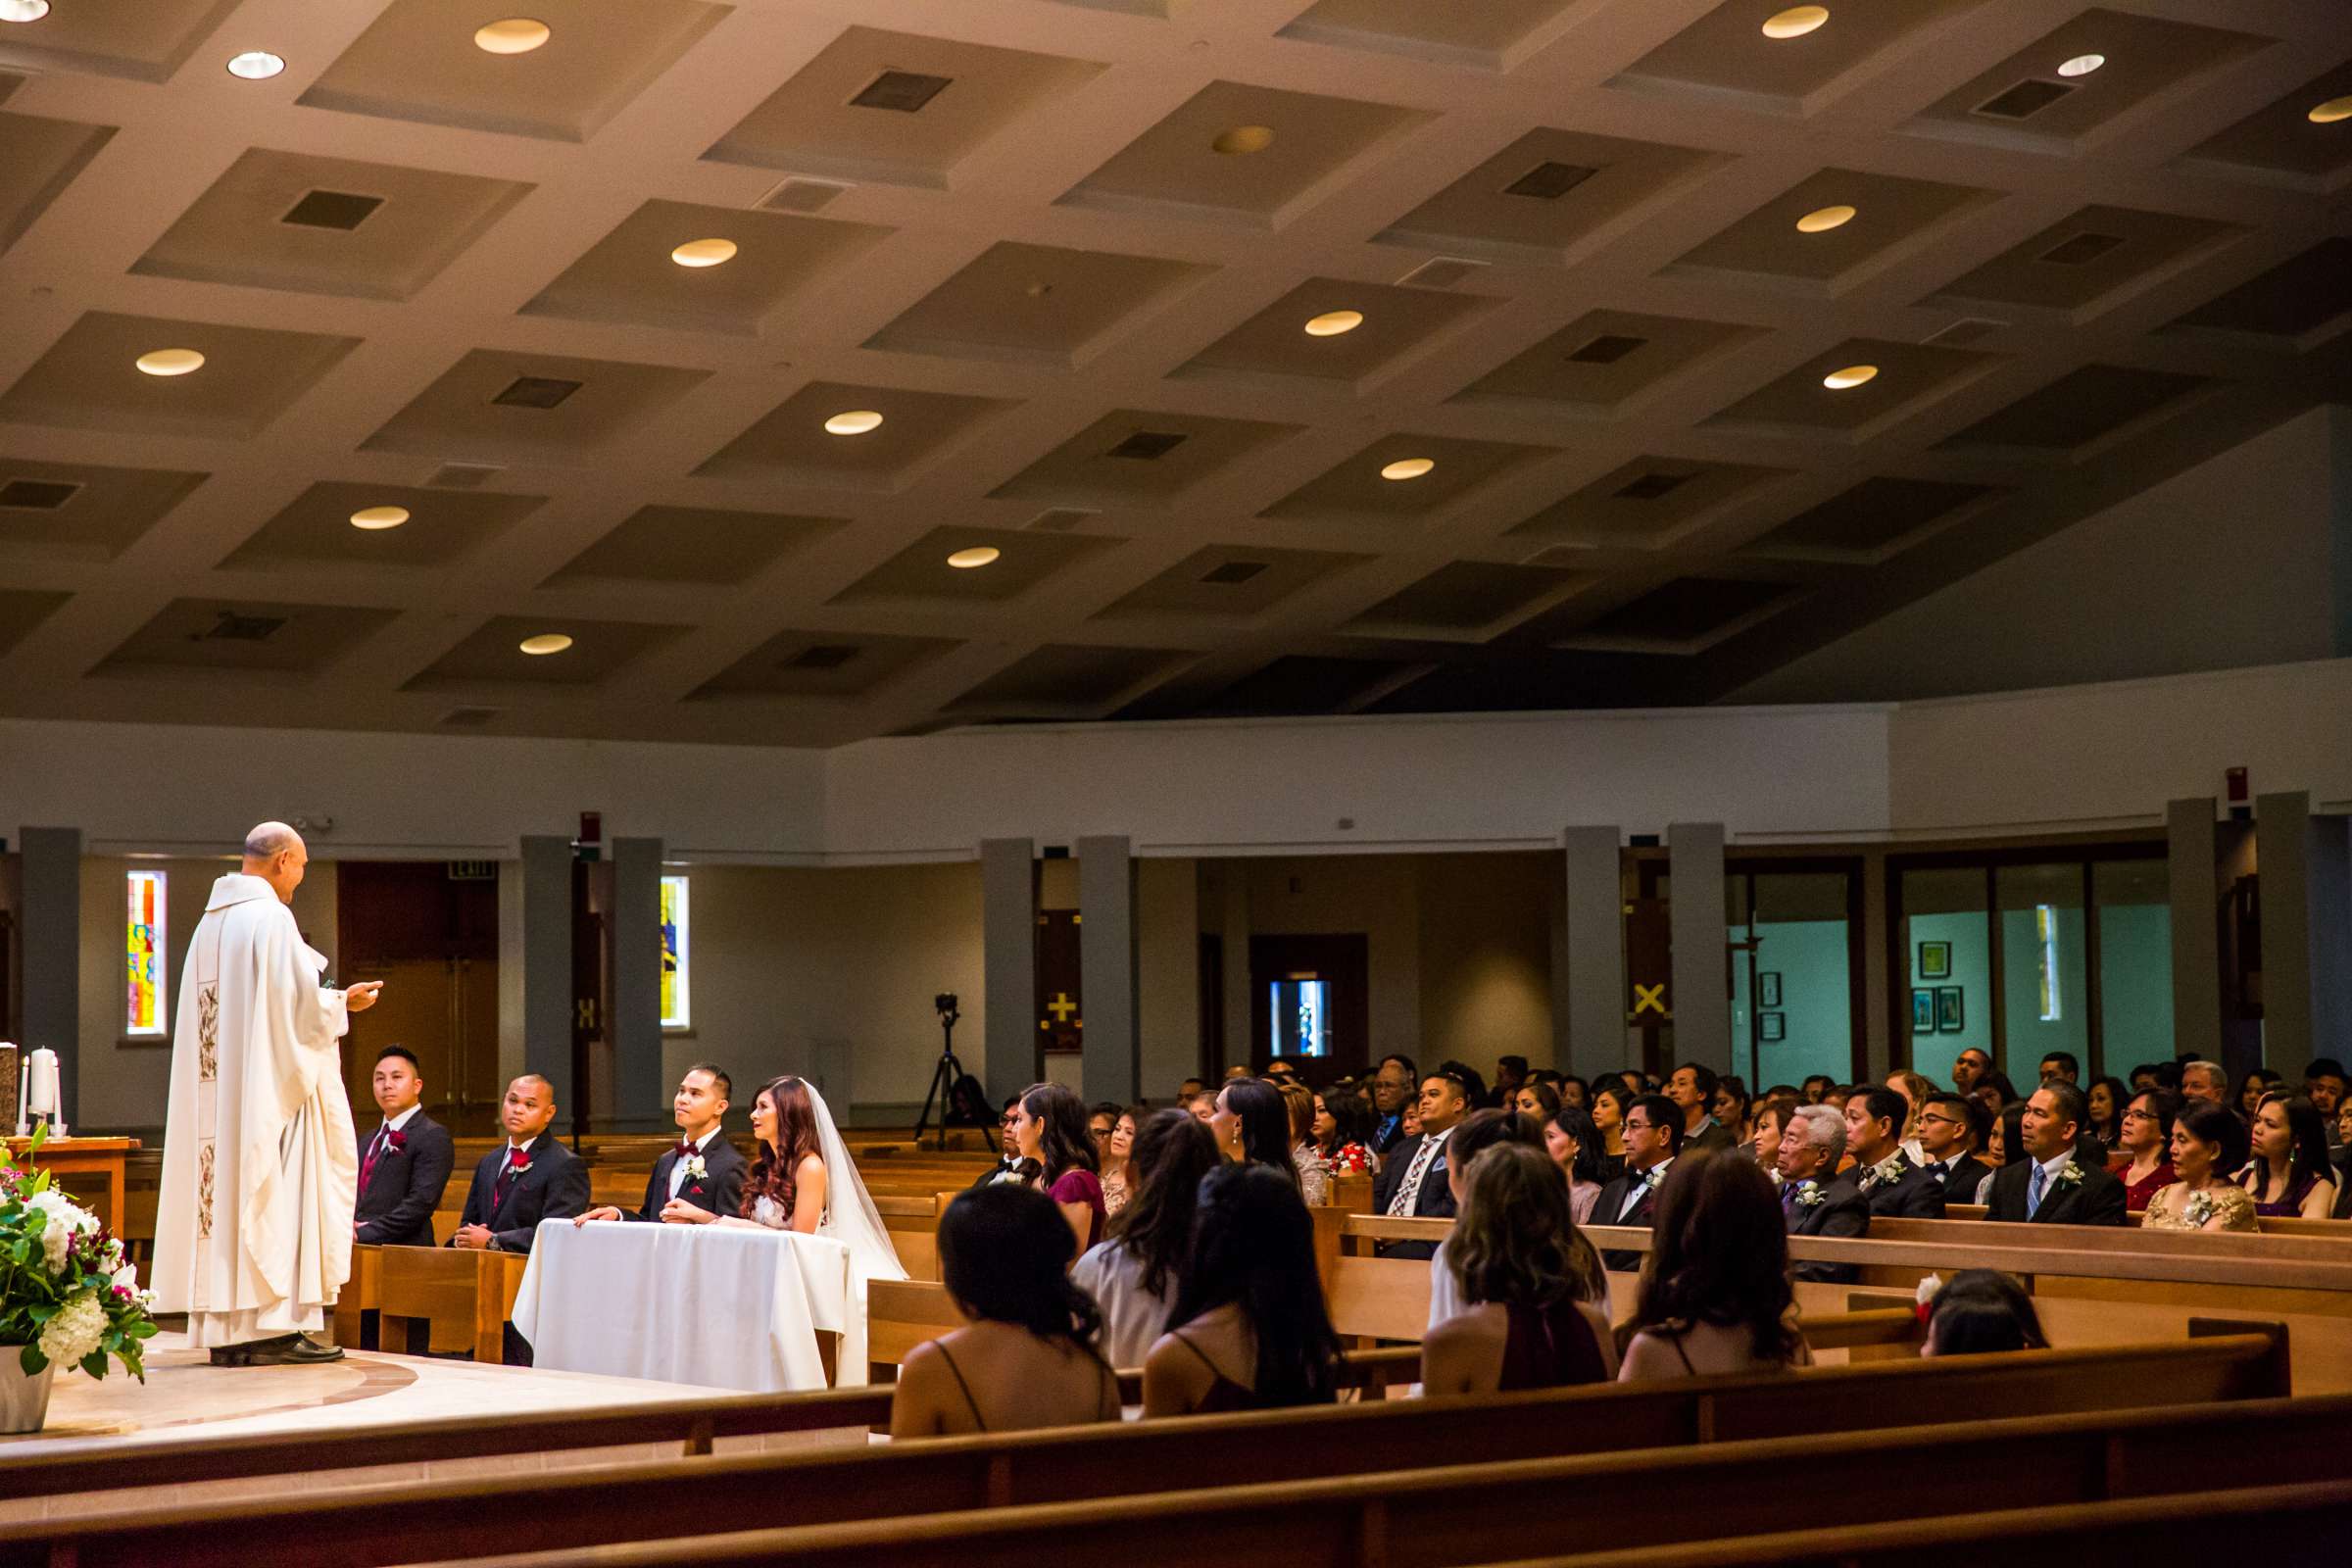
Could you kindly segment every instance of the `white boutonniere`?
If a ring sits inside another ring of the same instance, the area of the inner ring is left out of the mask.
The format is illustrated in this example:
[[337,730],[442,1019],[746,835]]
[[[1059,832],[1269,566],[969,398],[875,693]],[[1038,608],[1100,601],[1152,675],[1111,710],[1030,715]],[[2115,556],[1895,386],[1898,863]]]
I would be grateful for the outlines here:
[[1795,1202],[1802,1207],[1816,1206],[1826,1201],[1826,1194],[1818,1182],[1810,1180],[1803,1183],[1795,1199]]
[[1642,1174],[1642,1180],[1644,1187],[1654,1189],[1661,1185],[1663,1180],[1663,1166],[1654,1166]]
[[2191,1196],[2183,1207],[2182,1219],[2189,1228],[2200,1228],[2212,1218],[2217,1211],[2217,1204],[2208,1193],[2200,1191]]
[[704,1156],[699,1152],[686,1158],[682,1163],[683,1172],[689,1180],[702,1180],[708,1175]]
[[2066,1165],[2054,1180],[2054,1186],[2060,1188],[2071,1188],[2081,1185],[2085,1178],[2085,1173],[2077,1161],[2070,1159]]
[[1866,1172],[1859,1184],[1862,1190],[1867,1191],[1897,1181],[1905,1174],[1907,1167],[1899,1151]]

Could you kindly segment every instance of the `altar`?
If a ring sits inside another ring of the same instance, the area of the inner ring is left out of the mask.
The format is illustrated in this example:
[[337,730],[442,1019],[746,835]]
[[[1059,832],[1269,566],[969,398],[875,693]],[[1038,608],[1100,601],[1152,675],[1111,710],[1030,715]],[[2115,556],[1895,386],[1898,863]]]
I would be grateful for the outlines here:
[[543,1222],[511,1315],[515,1332],[532,1345],[535,1367],[754,1392],[791,1392],[830,1387],[818,1334],[834,1335],[838,1385],[863,1384],[867,1374],[866,1308],[862,1282],[853,1276],[849,1247],[829,1237],[739,1227],[599,1222],[581,1226],[567,1219]]

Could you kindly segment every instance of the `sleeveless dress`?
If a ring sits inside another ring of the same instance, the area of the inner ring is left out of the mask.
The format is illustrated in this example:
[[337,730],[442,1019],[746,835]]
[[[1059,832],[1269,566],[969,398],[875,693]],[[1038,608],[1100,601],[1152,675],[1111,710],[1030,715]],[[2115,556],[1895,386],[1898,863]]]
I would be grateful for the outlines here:
[[1194,1408],[1194,1414],[1229,1413],[1262,1408],[1255,1392],[1226,1377],[1203,1352],[1179,1331],[1172,1336],[1203,1363],[1212,1374],[1213,1382],[1206,1396]]
[[[2295,1217],[2300,1214],[2302,1204],[2316,1185],[2325,1178],[2319,1172],[2304,1170],[2291,1178],[2281,1198],[2274,1201],[2264,1202],[2258,1198],[2259,1188],[2249,1192],[2255,1199],[2255,1213],[2263,1217]],[[2261,1188],[2268,1188],[2268,1176],[2266,1171],[2262,1177]]]
[[1506,1337],[1497,1393],[1603,1382],[1608,1374],[1592,1326],[1573,1301],[1563,1299],[1545,1307],[1524,1304],[1508,1304]]

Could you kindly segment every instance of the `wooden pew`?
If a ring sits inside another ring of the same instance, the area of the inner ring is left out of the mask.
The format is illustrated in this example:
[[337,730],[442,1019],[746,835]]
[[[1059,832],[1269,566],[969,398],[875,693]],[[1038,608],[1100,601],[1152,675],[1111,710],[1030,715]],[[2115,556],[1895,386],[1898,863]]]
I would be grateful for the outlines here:
[[[430,1348],[436,1351],[469,1351],[475,1361],[495,1364],[504,1362],[504,1332],[528,1260],[526,1255],[500,1251],[392,1247],[375,1249],[378,1262],[376,1293],[380,1341],[386,1348]],[[420,1325],[427,1335],[422,1345],[414,1336]]]
[[[1672,1514],[1683,1532],[1717,1532],[1740,1496],[1789,1505],[1783,1460],[1797,1452],[1870,1463],[1874,1506],[1902,1494],[1938,1509],[1963,1506],[1950,1484],[1953,1455],[1983,1458],[1968,1497],[2017,1496],[2016,1487],[2111,1485],[2117,1476],[2160,1490],[2221,1446],[2246,1464],[2277,1465],[2277,1456],[2246,1433],[2278,1434],[2305,1465],[2352,1468],[2343,1444],[2319,1440],[2352,1416],[2352,1400],[2278,1400],[2281,1360],[2276,1336],[2252,1333],[2124,1351],[2047,1351],[1461,1399],[1394,1401],[917,1443],[386,1487],[311,1498],[96,1513],[0,1528],[0,1565],[62,1549],[86,1562],[245,1566],[262,1541],[276,1559],[328,1568],[494,1551],[514,1543],[519,1519],[535,1541],[572,1550],[708,1524],[766,1523],[757,1534],[693,1536],[655,1547],[599,1546],[597,1560],[692,1563],[842,1561],[878,1568],[1034,1564],[1041,1540],[1058,1562],[1111,1557],[1138,1539],[1183,1540],[1188,1554],[1251,1561],[1429,1563],[1477,1560],[1489,1544],[1526,1547],[1549,1511],[1484,1506],[1499,1493],[1578,1496],[1574,1517]],[[2116,1464],[2112,1437],[2167,1394],[2194,1403],[2137,1419],[2156,1438],[2145,1460]],[[1956,1448],[1958,1424],[2018,1407],[2092,1413],[1991,1422],[1973,1449]],[[1937,1411],[1936,1427],[1856,1431],[1924,1407]],[[920,1507],[984,1510],[906,1518]],[[2259,1399],[2260,1421],[2230,1407]],[[2214,1422],[2182,1441],[2182,1423]],[[1417,1470],[1433,1454],[1449,1467]]]

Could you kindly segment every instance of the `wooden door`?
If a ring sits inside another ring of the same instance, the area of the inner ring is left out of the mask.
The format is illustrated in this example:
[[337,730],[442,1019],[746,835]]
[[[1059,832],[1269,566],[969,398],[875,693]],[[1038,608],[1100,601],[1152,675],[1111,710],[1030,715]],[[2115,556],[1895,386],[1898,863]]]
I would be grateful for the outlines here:
[[338,950],[333,973],[340,982],[378,978],[386,983],[375,1007],[354,1017],[343,1054],[356,1123],[366,1127],[373,1115],[371,1082],[375,1056],[386,1045],[399,1044],[417,1056],[427,1113],[460,1133],[489,1133],[503,1087],[498,1080],[497,881],[455,877],[448,863],[345,861],[337,865]]
[[[1276,1055],[1292,1062],[1303,1080],[1318,1088],[1340,1077],[1362,1073],[1369,1063],[1368,938],[1360,933],[1251,937],[1250,944],[1251,1039],[1250,1070],[1260,1073]],[[1318,1053],[1292,1043],[1293,1030],[1307,1027],[1326,1032],[1327,1048]],[[1275,1013],[1281,1011],[1283,1040],[1278,1044]],[[1315,1009],[1311,1026],[1301,1021],[1307,1007]]]

